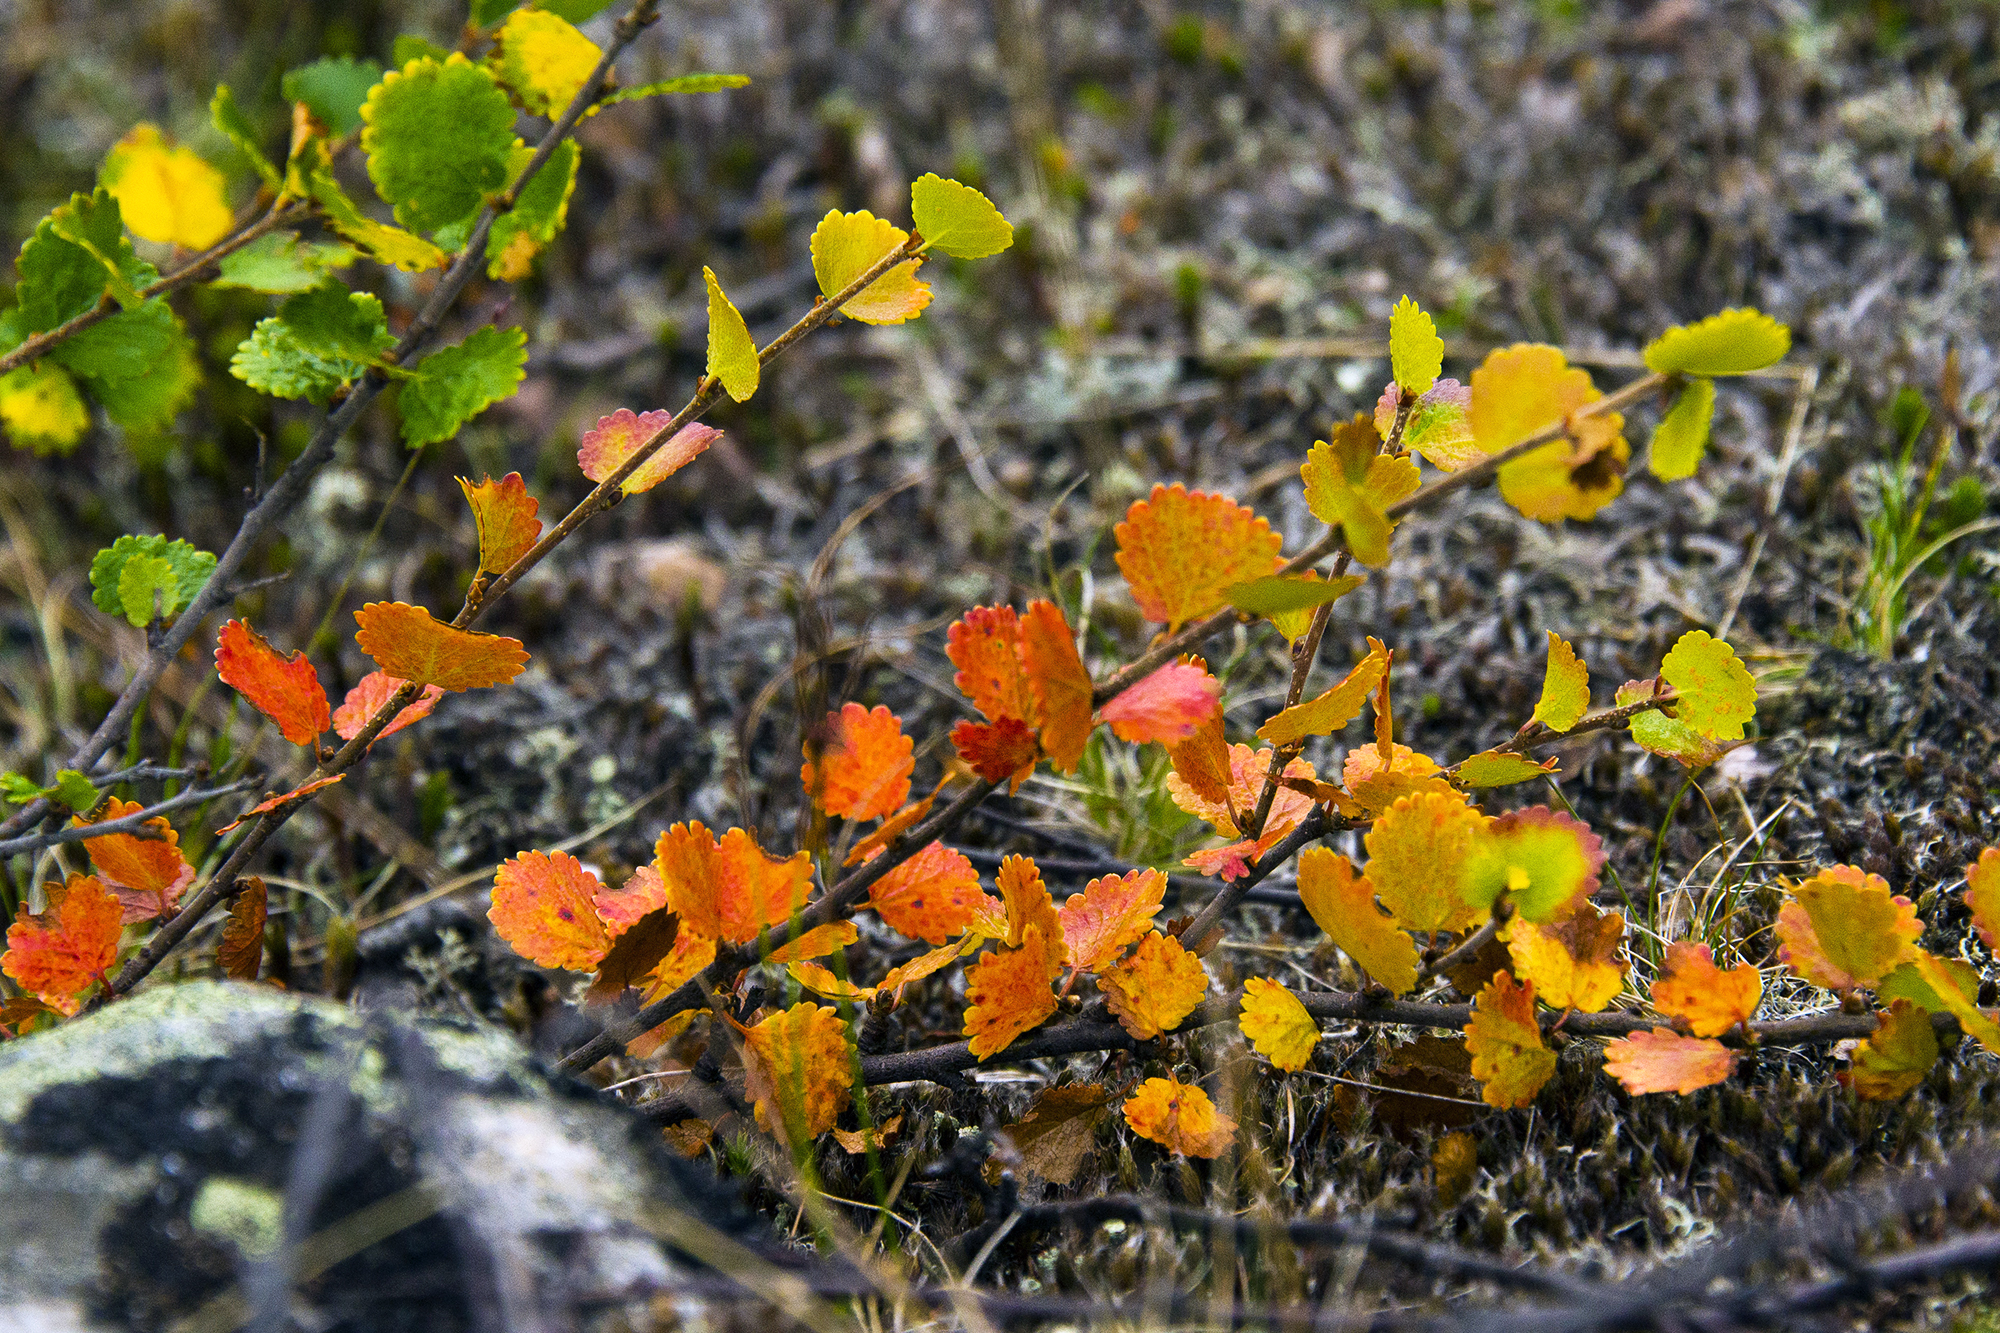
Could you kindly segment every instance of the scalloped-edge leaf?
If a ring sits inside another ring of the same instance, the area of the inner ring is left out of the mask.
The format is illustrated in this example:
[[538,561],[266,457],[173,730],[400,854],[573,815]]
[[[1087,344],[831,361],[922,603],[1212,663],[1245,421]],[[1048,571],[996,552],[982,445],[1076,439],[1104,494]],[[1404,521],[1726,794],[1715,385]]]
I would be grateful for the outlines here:
[[1783,359],[1791,347],[1789,328],[1766,314],[1748,307],[1727,309],[1690,326],[1674,326],[1645,348],[1644,359],[1648,368],[1656,372],[1714,376],[1740,375],[1763,369]]
[[526,332],[518,327],[483,326],[462,342],[433,352],[419,363],[412,378],[403,381],[396,402],[402,417],[401,435],[406,446],[414,448],[451,438],[469,420],[492,404],[511,396],[525,377]]
[[1389,338],[1392,372],[1399,387],[1411,396],[1421,396],[1433,387],[1442,368],[1444,346],[1432,319],[1406,294],[1396,304],[1391,313]]
[[516,110],[491,73],[454,51],[443,62],[422,56],[387,74],[370,92],[361,109],[361,142],[370,179],[402,227],[431,232],[476,214],[488,195],[506,186]]
[[978,259],[1000,253],[1012,245],[1014,228],[983,193],[959,182],[928,173],[911,184],[913,221],[927,248],[949,256],[964,259]]

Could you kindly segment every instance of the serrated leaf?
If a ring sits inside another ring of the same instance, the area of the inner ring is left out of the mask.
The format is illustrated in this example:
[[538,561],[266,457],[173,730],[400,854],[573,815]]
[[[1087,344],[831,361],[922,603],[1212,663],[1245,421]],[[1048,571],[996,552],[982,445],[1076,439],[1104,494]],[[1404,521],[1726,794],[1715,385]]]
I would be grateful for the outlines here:
[[1735,375],[1763,369],[1781,360],[1791,348],[1790,329],[1769,316],[1750,308],[1731,308],[1690,326],[1674,326],[1647,347],[1643,357],[1648,368],[1656,372],[1712,376]]
[[217,947],[217,965],[226,977],[239,981],[254,981],[261,966],[268,909],[268,889],[260,877],[250,876],[232,904]]
[[495,219],[487,245],[489,277],[513,282],[527,275],[533,257],[552,241],[565,224],[568,203],[575,187],[580,153],[574,141],[567,139],[560,143],[542,167],[521,191],[515,206]]
[[174,347],[183,336],[177,319],[164,298],[154,298],[77,332],[51,349],[50,357],[81,378],[103,380],[124,380],[149,375],[172,357]]
[[215,660],[219,678],[243,695],[256,709],[277,724],[282,735],[293,743],[310,749],[330,725],[331,708],[315,670],[302,649],[284,657],[242,620],[229,620],[219,632]]
[[210,102],[211,123],[242,152],[256,172],[274,192],[283,189],[283,176],[263,152],[259,140],[260,136],[236,102],[228,84],[219,84]]
[[287,72],[281,82],[281,93],[288,102],[304,102],[313,115],[337,138],[358,129],[362,122],[361,109],[370,91],[383,77],[382,67],[375,61],[344,55],[325,57]]
[[1972,914],[1972,925],[1989,949],[2000,946],[2000,847],[1989,847],[1981,851],[1976,861],[1965,868],[1966,885],[1963,897]]
[[1260,977],[1246,979],[1240,1007],[1239,1029],[1255,1050],[1280,1070],[1296,1071],[1304,1068],[1320,1038],[1319,1026],[1296,996],[1280,984]]
[[1621,955],[1626,922],[1620,913],[1603,913],[1586,900],[1566,919],[1545,926],[1518,916],[1509,921],[1499,936],[1507,943],[1515,974],[1534,983],[1537,995],[1552,1008],[1594,1012],[1603,1010],[1623,991],[1626,967]]
[[[1704,736],[1657,708],[1633,714],[1628,724],[1633,740],[1651,753],[1670,758],[1693,771],[1701,771],[1735,746],[1731,742]],[[1613,704],[1622,708],[1657,696],[1659,682],[1655,680],[1627,681],[1614,692]]]
[[1694,474],[1705,451],[1711,429],[1716,397],[1713,381],[1703,376],[1690,380],[1656,429],[1649,450],[1648,468],[1662,481],[1680,480]]
[[1005,1049],[1014,1039],[1043,1022],[1057,1010],[1058,1001],[1047,965],[1046,927],[1038,923],[1026,926],[1021,946],[988,952],[966,970],[966,1006],[962,1029],[969,1039],[968,1049],[981,1062]]
[[1462,931],[1486,917],[1485,905],[1469,899],[1462,886],[1467,864],[1489,820],[1454,793],[1424,792],[1398,798],[1376,820],[1363,841],[1370,856],[1365,869],[1378,895],[1403,928],[1413,931]]
[[1823,870],[1794,889],[1792,899],[1781,907],[1776,925],[1781,959],[1812,984],[1839,991],[1873,985],[1901,963],[1911,959],[1922,927],[1908,899],[1891,893],[1887,880],[1852,866],[1836,866]]
[[[821,220],[810,241],[814,275],[824,296],[831,299],[880,260],[909,241],[908,233],[865,210],[847,214],[833,209]],[[841,306],[841,314],[869,324],[898,324],[916,316],[931,302],[930,288],[915,276],[922,259],[914,258],[896,264]]]
[[131,304],[134,292],[158,279],[157,271],[135,255],[114,199],[100,186],[94,194],[76,194],[41,220],[15,259],[20,280],[15,292],[19,336],[49,331],[96,306],[107,291],[114,291],[123,304]]
[[89,411],[70,374],[49,360],[21,366],[0,377],[0,425],[13,445],[40,455],[67,454],[80,442],[90,426]]
[[1531,720],[1539,723],[1558,733],[1566,733],[1584,716],[1589,704],[1588,670],[1569,643],[1552,631],[1548,631],[1548,651],[1543,688]]
[[291,232],[274,232],[258,238],[253,243],[224,257],[219,264],[219,275],[211,286],[240,288],[273,294],[298,294],[327,284],[333,271],[350,266],[359,256],[346,245],[304,241]]
[[399,602],[370,603],[356,612],[358,644],[385,673],[404,681],[436,686],[451,692],[483,688],[512,681],[530,658],[520,642],[512,638],[456,628],[435,619],[425,608]]
[[1398,386],[1408,395],[1421,396],[1433,387],[1442,369],[1443,341],[1437,336],[1434,321],[1406,294],[1395,304],[1390,317],[1390,355],[1393,375]]
[[1017,641],[1018,659],[1027,678],[1036,715],[1040,720],[1039,742],[1055,771],[1073,773],[1081,759],[1093,726],[1092,680],[1076,649],[1073,632],[1060,608],[1046,600],[1037,600],[1020,616]]
[[1013,227],[983,193],[959,182],[928,173],[914,182],[911,188],[913,221],[927,248],[956,258],[973,259],[988,257],[1006,250],[1012,244]]
[[1157,742],[1171,746],[1190,739],[1201,725],[1220,712],[1221,683],[1199,666],[1168,662],[1108,701],[1099,711],[1099,716],[1119,739],[1133,743]]
[[[1445,471],[1458,471],[1484,456],[1476,442],[1470,420],[1471,389],[1453,378],[1438,379],[1430,390],[1417,399],[1405,421],[1402,446],[1420,453],[1427,461]],[[1402,399],[1400,387],[1392,381],[1378,399],[1373,421],[1378,433],[1386,439],[1393,427]]]
[[1679,696],[1674,709],[1678,721],[1702,737],[1720,740],[1738,740],[1755,713],[1756,689],[1754,680],[1728,644],[1698,629],[1684,633],[1662,661],[1661,675]]
[[442,248],[410,232],[367,218],[329,175],[317,170],[307,178],[306,186],[312,197],[324,210],[328,224],[342,237],[358,246],[379,262],[411,273],[444,266],[450,257]]
[[984,781],[1009,784],[1010,796],[1032,775],[1040,750],[1034,729],[1020,719],[1004,718],[991,724],[962,720],[953,727],[950,737],[959,758]]
[[1004,908],[981,890],[978,873],[964,854],[933,841],[876,881],[869,889],[869,903],[889,926],[900,933],[936,946],[964,933],[981,918],[996,912],[1004,918]]
[[99,174],[100,184],[118,201],[124,223],[136,237],[195,250],[204,250],[227,235],[234,221],[226,199],[226,181],[221,172],[191,150],[168,142],[156,125],[143,121],[118,141],[108,153]]
[[92,395],[113,421],[129,430],[147,430],[167,426],[193,396],[202,379],[192,341],[176,319],[168,326],[170,334],[163,353],[138,374],[120,378],[93,378],[87,382]]
[[402,226],[428,232],[468,218],[479,210],[488,195],[505,187],[510,154],[514,144],[515,109],[489,72],[455,52],[442,62],[423,56],[384,76],[363,103],[361,142],[370,178]]
[[[143,838],[132,833],[110,833],[84,839],[85,851],[106,884],[120,900],[125,923],[171,916],[184,890],[191,884],[196,873],[178,848],[178,836],[163,817],[145,820],[144,829],[153,836]],[[112,821],[143,813],[141,803],[124,801],[110,796],[94,820],[80,814],[71,820],[73,828]]]
[[102,978],[115,961],[123,922],[121,904],[97,878],[72,873],[65,884],[45,884],[46,911],[33,916],[23,900],[14,923],[6,931],[7,950],[0,957],[0,971],[60,1013],[73,1016],[80,1006],[80,997]]
[[1134,502],[1114,532],[1117,562],[1144,617],[1166,625],[1171,632],[1226,605],[1226,588],[1269,574],[1280,564],[1281,535],[1253,511],[1225,496],[1188,491],[1179,484],[1155,486],[1147,499]]
[[1300,470],[1308,508],[1321,522],[1340,528],[1354,558],[1371,567],[1381,567],[1389,560],[1389,540],[1395,525],[1383,511],[1415,491],[1420,481],[1416,466],[1407,459],[1380,454],[1381,441],[1371,420],[1362,413],[1331,431],[1332,440],[1315,442]]
[[687,930],[740,945],[754,940],[766,929],[781,926],[805,905],[812,888],[810,855],[802,851],[790,857],[774,857],[762,851],[753,835],[742,829],[729,829],[719,841],[699,820],[674,824],[656,839],[654,865],[665,887],[666,900],[681,917]]
[[619,90],[601,99],[591,110],[591,114],[610,106],[625,102],[662,95],[703,93],[733,89],[749,85],[751,78],[742,74],[692,73],[660,81]]
[[803,1150],[807,1142],[831,1128],[850,1100],[855,1066],[850,1050],[847,1027],[834,1009],[802,1002],[743,1031],[745,1097],[752,1100],[757,1123],[795,1149]]
[[599,47],[565,19],[544,9],[515,9],[495,36],[495,49],[489,64],[501,83],[513,92],[527,112],[546,116],[556,116],[576,97],[603,55]]
[[75,769],[59,770],[56,782],[44,793],[79,814],[86,812],[97,803],[97,789],[87,775]]
[[380,300],[369,292],[349,292],[335,283],[287,299],[277,315],[261,320],[231,358],[231,374],[261,391],[285,398],[307,397],[320,402],[341,386],[359,378],[394,346]]
[[1509,972],[1498,971],[1475,998],[1472,1017],[1466,1027],[1465,1046],[1471,1057],[1471,1072],[1481,1085],[1482,1099],[1500,1110],[1527,1107],[1555,1071],[1557,1056],[1545,1046],[1534,1011],[1535,989],[1531,980],[1517,985]]
[[908,795],[914,764],[914,742],[903,731],[900,719],[884,705],[870,710],[857,702],[848,702],[838,712],[830,713],[808,741],[800,777],[808,798],[823,812],[853,820],[868,820],[888,815],[900,807]]
[[1158,870],[1142,869],[1119,875],[1104,875],[1088,882],[1082,892],[1071,895],[1058,911],[1068,963],[1079,972],[1095,972],[1111,964],[1131,944],[1149,931],[1162,903],[1167,881]]
[[745,402],[758,388],[760,369],[756,349],[743,318],[722,290],[712,270],[704,266],[703,270],[708,302],[708,325],[707,374],[719,380],[734,402]]
[[1929,1013],[1904,999],[1894,1000],[1887,1011],[1876,1014],[1878,1029],[1850,1055],[1851,1069],[1838,1077],[1865,1100],[1893,1100],[1904,1095],[1919,1085],[1941,1054]]
[[1176,1078],[1148,1078],[1123,1107],[1126,1124],[1135,1133],[1182,1155],[1209,1158],[1218,1157],[1232,1144],[1238,1126],[1235,1120],[1218,1112],[1209,1096],[1198,1086],[1180,1083]]
[[174,600],[177,584],[172,565],[163,557],[148,555],[136,555],[126,561],[119,577],[117,592],[127,620],[135,628],[143,628],[156,617],[156,601],[164,618],[164,610]]
[[[407,682],[378,670],[366,675],[349,690],[342,703],[332,714],[332,726],[343,741],[352,740]],[[405,706],[376,736],[377,741],[383,739],[428,716],[444,693],[438,686],[430,685],[423,688],[414,700]]]
[[1696,1037],[1716,1037],[1754,1016],[1762,996],[1762,977],[1755,965],[1745,964],[1724,971],[1714,963],[1710,946],[1679,942],[1668,946],[1663,966],[1651,989],[1652,1003],[1660,1012],[1683,1020]]
[[[172,571],[172,584],[164,612],[170,617],[187,605],[200,591],[216,567],[217,557],[178,539],[169,542],[163,535],[145,536],[125,535],[95,554],[89,571],[93,603],[107,614],[128,616],[133,612],[122,593],[123,570],[128,561],[139,556],[164,559]],[[147,599],[145,608],[150,614],[151,600]]]
[[401,383],[397,402],[402,418],[402,439],[411,448],[452,438],[466,422],[492,404],[511,396],[525,377],[526,332],[518,327],[487,326],[475,331],[461,343],[434,352],[417,365],[414,377]]
[[594,969],[611,947],[611,937],[593,904],[600,882],[572,856],[563,852],[525,851],[503,862],[496,872],[488,915],[497,933],[519,954],[540,966],[585,972]]
[[1096,984],[1114,1018],[1134,1040],[1147,1040],[1173,1030],[1203,1001],[1209,980],[1200,960],[1177,939],[1154,930],[1140,939],[1136,948],[1118,963],[1097,973]]

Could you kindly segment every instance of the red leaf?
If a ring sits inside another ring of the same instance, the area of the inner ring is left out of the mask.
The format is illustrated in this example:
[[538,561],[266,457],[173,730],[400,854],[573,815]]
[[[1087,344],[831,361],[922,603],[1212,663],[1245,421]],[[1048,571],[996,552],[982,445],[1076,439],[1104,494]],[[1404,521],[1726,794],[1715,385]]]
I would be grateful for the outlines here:
[[[577,460],[584,474],[594,482],[602,482],[644,443],[671,424],[671,414],[659,409],[638,415],[623,407],[598,421],[596,428],[583,434]],[[627,495],[638,494],[657,485],[703,452],[723,432],[693,421],[683,427],[622,482],[621,490]]]
[[1004,718],[994,723],[958,722],[950,736],[961,758],[984,780],[995,783],[1011,781],[1010,795],[1031,775],[1040,752],[1035,731],[1018,718]]
[[215,657],[219,678],[245,696],[257,709],[276,723],[287,741],[311,748],[330,725],[330,705],[316,672],[301,650],[287,658],[278,654],[265,639],[240,620],[231,620],[220,629]]
[[543,526],[538,517],[538,502],[526,494],[524,481],[518,472],[511,472],[497,482],[488,477],[476,485],[462,477],[457,479],[474,515],[478,537],[480,571],[502,573],[531,548],[540,537]]
[[342,781],[345,773],[310,781],[291,791],[265,799],[230,823],[217,830],[218,835],[227,834],[252,818],[304,799],[313,793]]
[[953,682],[991,722],[1011,717],[1033,724],[1038,720],[1032,685],[1019,655],[1019,619],[1011,607],[975,607],[948,629],[947,655],[958,669]]
[[1220,682],[1199,667],[1174,662],[1161,667],[1104,705],[1099,716],[1121,740],[1138,743],[1157,741],[1170,746],[1192,738],[1201,724],[1219,711]]
[[[365,676],[346,694],[342,705],[332,713],[332,727],[343,740],[351,740],[406,682],[379,670]],[[437,685],[425,687],[375,738],[382,739],[428,716],[444,692]]]

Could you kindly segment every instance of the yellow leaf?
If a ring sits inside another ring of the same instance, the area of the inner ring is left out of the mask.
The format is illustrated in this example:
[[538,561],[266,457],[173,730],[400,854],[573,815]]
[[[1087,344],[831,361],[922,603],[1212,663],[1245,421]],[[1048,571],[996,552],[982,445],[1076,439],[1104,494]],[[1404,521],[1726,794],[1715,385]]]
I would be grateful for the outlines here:
[[1527,1107],[1555,1070],[1558,1057],[1544,1044],[1534,1011],[1535,989],[1531,981],[1517,985],[1509,972],[1498,971],[1475,999],[1473,1015],[1465,1030],[1465,1046],[1472,1058],[1472,1074],[1482,1085],[1482,1099],[1500,1110]]
[[1785,325],[1751,308],[1731,308],[1691,326],[1674,326],[1644,349],[1646,366],[1656,372],[1711,376],[1743,374],[1770,366],[1783,358],[1790,349],[1790,331]]
[[16,368],[0,378],[0,424],[15,447],[31,449],[38,454],[67,453],[77,445],[90,425],[89,412],[69,374],[49,360]]
[[1922,927],[1908,898],[1891,895],[1887,881],[1852,866],[1837,866],[1824,871],[1794,888],[1793,900],[1782,905],[1776,927],[1781,946],[1779,957],[1809,982],[1824,988],[1843,991],[1873,984],[1902,962],[1910,959]]
[[1283,986],[1263,978],[1252,977],[1245,981],[1239,1026],[1246,1039],[1277,1068],[1291,1072],[1304,1068],[1319,1040],[1319,1026],[1295,995]]
[[803,1001],[744,1030],[745,1096],[753,1100],[757,1123],[794,1147],[829,1130],[850,1099],[853,1073],[846,1028],[836,1010]]
[[1383,644],[1370,636],[1368,654],[1336,685],[1318,697],[1283,710],[1258,729],[1258,737],[1276,746],[1287,746],[1311,736],[1330,735],[1342,729],[1358,717],[1389,666],[1389,652]]
[[1013,227],[983,193],[957,182],[928,173],[912,184],[912,217],[927,248],[961,259],[983,258],[1005,251],[1012,243]]
[[1140,940],[1138,947],[1124,961],[1098,974],[1097,984],[1115,1018],[1134,1039],[1145,1040],[1176,1028],[1200,1003],[1207,990],[1207,975],[1199,960],[1176,939],[1153,931]]
[[1339,526],[1354,558],[1371,567],[1381,567],[1389,560],[1389,539],[1395,525],[1383,511],[1415,491],[1421,478],[1411,460],[1379,454],[1381,441],[1368,414],[1359,414],[1330,433],[1333,440],[1316,442],[1301,467],[1307,505],[1314,516],[1330,526]]
[[599,47],[561,17],[541,9],[523,8],[515,10],[498,32],[492,64],[496,77],[515,93],[524,108],[533,114],[558,116],[578,94],[603,55]]
[[213,246],[231,231],[233,220],[226,198],[226,180],[222,173],[188,148],[173,146],[153,123],[141,122],[113,146],[100,171],[100,182],[118,202],[121,218],[134,236],[198,251]]
[[1413,938],[1380,911],[1375,901],[1376,888],[1368,877],[1357,877],[1348,858],[1328,848],[1316,846],[1305,849],[1298,858],[1298,892],[1304,906],[1328,937],[1374,981],[1399,997],[1415,987],[1419,969],[1419,958]]
[[1365,868],[1369,880],[1400,926],[1415,932],[1461,931],[1483,919],[1489,913],[1467,901],[1463,889],[1464,872],[1478,838],[1490,821],[1454,793],[1424,792],[1398,799],[1378,817],[1364,840],[1370,858]]
[[1548,653],[1543,690],[1531,719],[1559,733],[1566,733],[1582,718],[1589,705],[1588,669],[1569,644],[1553,631],[1548,631]]
[[1604,914],[1586,901],[1575,913],[1560,922],[1544,926],[1517,916],[1500,934],[1506,940],[1516,973],[1534,984],[1537,995],[1552,1008],[1594,1012],[1604,1010],[1623,989],[1626,966],[1620,956],[1626,921],[1620,913]]
[[1405,394],[1415,397],[1428,392],[1441,372],[1443,355],[1443,341],[1438,337],[1433,320],[1406,294],[1395,305],[1390,316],[1390,352],[1393,374],[1398,386]]
[[1674,706],[1676,720],[1702,737],[1720,740],[1738,740],[1755,712],[1756,686],[1746,667],[1737,659],[1730,645],[1698,629],[1684,633],[1662,661],[1662,676],[1680,697]]
[[704,266],[703,272],[707,289],[709,329],[706,374],[719,380],[732,399],[740,403],[751,397],[759,385],[760,368],[756,349],[741,315],[723,292],[712,270]]
[[1877,1013],[1877,1030],[1850,1054],[1851,1068],[1839,1078],[1865,1100],[1891,1100],[1901,1097],[1917,1086],[1936,1062],[1940,1053],[1930,1015],[1907,999],[1895,999],[1887,1012]]
[[[824,297],[832,298],[882,258],[909,241],[908,233],[865,210],[846,214],[833,209],[821,221],[810,240],[814,273]],[[918,315],[931,301],[930,287],[915,277],[920,260],[914,258],[893,266],[840,308],[845,316],[870,324],[898,324]]]
[[1488,454],[1499,453],[1547,427],[1564,425],[1568,434],[1502,466],[1499,478],[1503,498],[1526,515],[1545,522],[1589,518],[1619,493],[1629,447],[1622,435],[1622,417],[1612,412],[1579,419],[1573,413],[1602,396],[1583,369],[1569,366],[1559,349],[1541,344],[1519,344],[1492,352],[1472,376],[1471,422],[1477,445]]

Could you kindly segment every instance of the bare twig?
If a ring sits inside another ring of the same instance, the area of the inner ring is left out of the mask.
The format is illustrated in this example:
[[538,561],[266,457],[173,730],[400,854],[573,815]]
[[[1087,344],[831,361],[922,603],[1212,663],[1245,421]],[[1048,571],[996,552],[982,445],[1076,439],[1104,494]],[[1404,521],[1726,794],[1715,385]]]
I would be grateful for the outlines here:
[[74,825],[0,841],[0,857],[37,852],[51,846],[122,833],[145,837],[159,835],[144,827],[149,820],[189,805],[197,804],[256,786],[261,782],[261,778],[247,778],[224,786],[183,792],[135,813],[93,824]]

